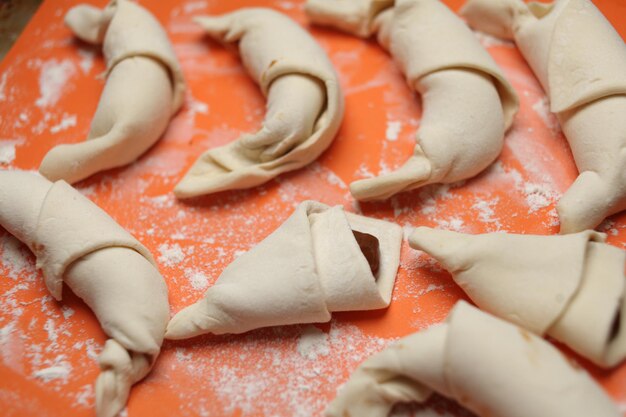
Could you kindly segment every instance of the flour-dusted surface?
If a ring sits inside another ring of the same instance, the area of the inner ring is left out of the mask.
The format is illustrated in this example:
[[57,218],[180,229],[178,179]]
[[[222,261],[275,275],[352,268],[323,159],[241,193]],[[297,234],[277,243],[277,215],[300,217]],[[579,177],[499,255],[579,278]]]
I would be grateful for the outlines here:
[[[523,105],[498,161],[477,178],[460,183],[432,186],[399,195],[384,203],[358,203],[351,198],[348,187],[352,181],[397,169],[411,154],[421,117],[421,103],[387,54],[374,43],[314,27],[311,32],[328,53],[338,72],[346,97],[346,114],[342,129],[330,149],[308,167],[283,175],[256,189],[222,193],[182,203],[170,192],[199,154],[209,147],[220,146],[258,128],[264,116],[264,97],[246,74],[236,53],[206,40],[189,18],[197,14],[217,14],[245,5],[267,5],[293,16],[300,24],[306,24],[301,1],[241,0],[230,2],[215,0],[141,0],[167,29],[190,87],[184,108],[177,114],[163,138],[133,165],[99,174],[76,185],[79,190],[109,213],[151,250],[168,285],[172,314],[201,298],[228,264],[276,229],[302,200],[313,199],[400,224],[407,236],[415,226],[422,225],[470,233],[497,231],[549,234],[559,231],[555,205],[577,174],[569,148],[548,106],[544,92],[512,44],[477,33],[518,91]],[[437,262],[422,252],[411,250],[405,242],[393,301],[388,311],[335,314],[331,323],[263,329],[242,335],[206,336],[182,342],[166,342],[152,373],[132,390],[127,416],[211,416],[266,417],[318,416],[358,364],[396,339],[440,321],[463,294]],[[3,416],[93,416],[94,382],[98,372],[96,360],[106,338],[92,312],[65,287],[62,302],[55,302],[46,290],[32,254],[25,246],[0,228],[0,412]],[[36,169],[46,152],[57,144],[84,141],[104,83],[104,62],[98,49],[73,40],[61,20],[75,0],[46,1],[14,49],[0,64],[0,169]],[[439,396],[422,406],[396,408],[396,417],[471,417],[469,413]],[[592,372],[618,402],[626,404],[626,366],[609,373]],[[626,217],[614,216],[601,226],[611,243],[624,248]],[[459,7],[461,1],[446,2]]]

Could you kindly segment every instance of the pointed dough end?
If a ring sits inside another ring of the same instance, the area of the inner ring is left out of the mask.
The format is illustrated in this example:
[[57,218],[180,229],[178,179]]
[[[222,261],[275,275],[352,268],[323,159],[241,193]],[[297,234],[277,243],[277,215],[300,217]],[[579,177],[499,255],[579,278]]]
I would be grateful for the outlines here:
[[410,247],[414,249],[421,250],[427,253],[449,268],[451,267],[450,262],[456,253],[462,253],[467,245],[471,245],[471,240],[474,236],[445,230],[440,230],[422,226],[415,229],[408,239]]
[[194,164],[176,186],[173,191],[176,197],[182,199],[196,197],[202,195],[220,191],[227,189],[230,182],[225,179],[230,171],[227,171],[215,163],[211,157],[209,151],[198,158]]
[[360,201],[385,200],[400,192],[411,190],[429,184],[429,179],[432,170],[430,161],[425,156],[414,156],[409,158],[405,164],[395,171],[377,177],[364,179],[355,181],[350,184],[350,191],[355,198]]
[[203,300],[187,307],[176,314],[169,322],[165,334],[165,338],[171,340],[177,340],[186,339],[208,333],[215,333],[218,323],[214,318],[208,316],[204,311],[204,305]]
[[74,7],[69,10],[65,16],[65,24],[77,37],[86,42],[94,44],[101,44],[103,40],[104,34],[102,30],[103,18],[104,14],[102,10],[93,6],[83,4]]

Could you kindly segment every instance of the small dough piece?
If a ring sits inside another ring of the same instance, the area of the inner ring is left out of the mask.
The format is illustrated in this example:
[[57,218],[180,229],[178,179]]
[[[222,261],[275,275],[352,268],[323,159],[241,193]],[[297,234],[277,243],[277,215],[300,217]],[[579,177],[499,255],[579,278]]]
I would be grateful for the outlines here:
[[80,40],[98,45],[102,44],[107,70],[107,80],[86,141],[80,143],[59,145],[50,150],[41,163],[40,173],[52,181],[62,179],[70,183],[74,183],[101,171],[126,165],[134,161],[156,143],[167,127],[170,119],[183,104],[185,88],[182,72],[166,33],[157,20],[146,10],[136,3],[126,0],[114,0],[103,10],[87,5],[76,6],[66,14],[65,23]]
[[551,111],[555,113],[567,138],[580,174],[558,203],[557,208],[561,224],[561,233],[573,233],[598,226],[606,217],[626,209],[626,116],[626,46],[619,35],[590,0],[559,0],[551,4],[525,3],[520,0],[469,0],[461,11],[471,26],[490,34],[514,40],[550,98]]
[[301,168],[313,161],[330,145],[339,129],[343,117],[344,101],[337,75],[324,51],[307,32],[287,16],[269,9],[257,8],[245,8],[225,15],[214,17],[196,17],[196,22],[202,26],[211,38],[227,43],[237,42],[243,64],[268,100],[266,116],[261,129],[257,133],[244,135],[227,145],[209,150],[202,154],[175,188],[174,192],[178,198],[187,198],[226,190],[250,188],[264,183],[285,172]]
[[626,280],[624,274],[626,255],[624,251],[604,243],[606,236],[598,232],[588,231],[568,235],[546,236],[493,233],[478,235],[469,235],[419,226],[409,238],[410,247],[424,251],[439,261],[452,275],[455,281],[481,309],[521,326],[539,335],[549,335],[569,346],[573,350],[602,367],[607,368],[619,364],[626,356]]
[[348,33],[365,38],[369,37],[377,31],[374,21],[379,14],[394,5],[394,0],[308,0],[305,5],[305,10],[308,17],[315,23],[319,25],[334,27]]
[[533,334],[481,311],[461,300],[450,312],[446,321],[404,338],[361,364],[342,388],[325,413],[327,417],[386,417],[396,403],[416,401],[423,403],[435,392],[457,401],[469,410],[482,417],[620,417],[621,413],[607,395],[583,369],[573,366],[555,347]]
[[[240,333],[263,327],[303,323],[329,322],[332,312],[381,309],[389,305],[399,263],[402,231],[398,225],[345,212],[340,206],[332,207],[313,201],[304,201],[280,227],[247,253],[239,257],[226,268],[213,286],[208,290],[203,299],[177,313],[167,326],[166,339],[183,339],[206,333],[220,334],[229,333]],[[380,243],[380,265],[377,275],[373,276],[371,269],[353,234],[353,230],[374,236]]]
[[421,93],[424,106],[423,120],[416,136],[416,144],[413,154],[405,164],[395,171],[373,178],[355,181],[349,186],[353,196],[364,201],[386,199],[397,193],[414,189],[433,183],[451,183],[473,177],[489,166],[501,152],[505,130],[510,127],[519,106],[518,97],[500,69],[464,23],[439,0],[399,0],[391,7],[372,17],[381,4],[374,1],[365,2],[359,1],[310,0],[307,10],[312,21],[346,30],[350,17],[343,13],[347,3],[364,10],[367,2],[369,13],[356,14],[365,18],[356,26],[372,30],[356,30],[351,32],[367,36],[377,30],[379,43],[389,51],[405,75],[411,87]]
[[98,207],[64,181],[53,183],[35,174],[21,171],[0,171],[0,225],[28,246],[37,258],[37,267],[42,269],[46,285],[55,299],[61,300],[63,280],[92,309],[109,337],[99,358],[101,373],[96,382],[96,412],[99,417],[114,417],[125,407],[131,386],[148,374],[159,353],[169,315],[169,307],[165,282],[159,272],[149,251]]

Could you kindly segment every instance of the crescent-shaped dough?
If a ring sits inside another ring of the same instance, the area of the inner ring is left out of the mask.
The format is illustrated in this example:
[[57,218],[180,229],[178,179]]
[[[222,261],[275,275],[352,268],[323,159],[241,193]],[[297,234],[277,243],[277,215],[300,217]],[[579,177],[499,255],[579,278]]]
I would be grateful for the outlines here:
[[327,417],[386,417],[394,404],[402,402],[424,402],[435,392],[455,400],[478,416],[489,417],[620,417],[621,413],[607,395],[583,369],[573,367],[559,351],[546,341],[518,327],[489,315],[461,300],[450,312],[446,321],[404,338],[361,364],[342,388],[325,413]]
[[624,274],[626,255],[624,251],[604,243],[606,236],[592,230],[568,235],[546,236],[493,233],[478,235],[469,235],[419,226],[409,238],[410,247],[424,251],[439,261],[452,275],[455,281],[480,308],[540,335],[547,334],[566,344],[575,351],[602,367],[613,367],[626,358],[626,281]]
[[102,371],[96,382],[96,410],[98,417],[113,417],[124,407],[132,385],[147,375],[159,353],[169,315],[169,307],[165,282],[159,272],[149,251],[97,206],[64,181],[53,183],[35,174],[19,171],[0,171],[0,225],[28,246],[37,258],[37,267],[42,269],[46,285],[55,299],[61,300],[63,280],[94,312],[109,338],[98,360]]
[[249,188],[266,182],[282,173],[300,168],[313,161],[330,145],[340,126],[343,115],[344,101],[336,73],[324,51],[306,31],[288,17],[271,9],[245,8],[219,17],[199,17],[195,19],[213,39],[228,43],[237,42],[243,63],[254,80],[268,98],[267,113],[262,127],[257,133],[245,135],[230,144],[209,150],[201,155],[174,190],[177,197],[186,198],[225,190]]
[[[470,178],[481,172],[497,158],[502,149],[504,132],[511,125],[518,108],[517,95],[493,60],[464,23],[438,0],[400,0],[395,2],[395,6],[382,12],[372,21],[374,14],[383,5],[375,0],[359,1],[310,0],[306,9],[313,22],[346,29],[346,25],[360,28],[349,31],[366,36],[377,29],[379,42],[389,51],[406,76],[410,85],[422,94],[424,112],[420,128],[417,133],[414,153],[405,164],[395,171],[378,177],[355,181],[349,186],[353,196],[360,200],[373,200],[386,199],[397,193],[410,190],[434,183],[451,183]],[[366,12],[351,16],[345,15],[348,3]],[[360,16],[365,19],[356,26],[350,19]]]
[[[214,285],[207,292],[202,300],[184,309],[174,316],[167,327],[166,339],[182,339],[209,332],[214,334],[239,333],[262,327],[303,323],[325,322],[330,320],[331,312],[380,309],[389,305],[399,263],[402,229],[397,225],[384,221],[344,212],[340,206],[332,207],[313,201],[307,201],[300,204],[293,214],[275,231],[247,253],[239,257],[225,269]],[[353,231],[370,234],[379,240],[380,266],[375,276],[354,237]]]
[[80,143],[59,145],[48,151],[41,164],[39,171],[52,182],[61,179],[73,184],[100,171],[125,165],[134,161],[150,148],[163,134],[172,116],[183,105],[185,86],[182,72],[166,33],[157,20],[146,10],[134,2],[123,0],[114,0],[103,10],[87,5],[80,5],[70,9],[65,18],[66,24],[78,38],[93,44],[103,44],[103,51],[107,68],[107,80],[86,141]]
[[626,116],[626,46],[618,34],[606,19],[589,0],[559,0],[551,4],[525,3],[519,0],[469,0],[462,11],[469,24],[485,32],[514,40],[538,78],[550,99],[551,111],[555,113],[568,140],[580,175],[558,203],[557,207],[561,224],[561,233],[572,233],[596,227],[606,217],[626,209]]

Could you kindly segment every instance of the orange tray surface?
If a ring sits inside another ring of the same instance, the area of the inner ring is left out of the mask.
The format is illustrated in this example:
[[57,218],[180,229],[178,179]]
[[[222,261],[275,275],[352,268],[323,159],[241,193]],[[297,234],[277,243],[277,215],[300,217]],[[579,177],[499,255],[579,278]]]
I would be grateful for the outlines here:
[[[93,176],[76,186],[153,251],[168,285],[172,314],[199,299],[230,261],[256,244],[282,223],[301,200],[312,199],[401,224],[407,232],[420,225],[473,233],[500,231],[519,233],[552,234],[559,232],[555,203],[578,175],[570,150],[538,82],[514,45],[486,36],[479,36],[520,94],[521,109],[498,161],[478,178],[452,185],[432,186],[397,196],[384,203],[357,204],[348,192],[347,183],[396,168],[411,154],[421,113],[419,96],[412,92],[389,56],[373,41],[365,41],[330,30],[308,27],[301,1],[142,0],[169,32],[189,85],[185,107],[177,114],[163,138],[135,164]],[[319,416],[338,388],[362,360],[398,338],[441,321],[463,293],[431,257],[409,248],[405,241],[392,305],[385,311],[335,314],[331,323],[264,329],[237,336],[205,336],[182,342],[166,342],[153,372],[133,389],[126,412],[130,416]],[[339,136],[317,162],[251,190],[226,192],[181,203],[170,192],[200,153],[257,129],[263,119],[265,99],[245,72],[236,52],[206,40],[190,17],[196,14],[218,14],[246,6],[268,6],[288,14],[310,30],[336,65],[346,97],[346,115]],[[63,303],[55,302],[47,292],[30,251],[0,228],[0,414],[4,416],[93,416],[93,384],[99,371],[95,360],[106,338],[92,312],[66,287]],[[85,139],[103,86],[104,63],[99,49],[75,41],[63,24],[63,15],[77,0],[46,0],[0,66],[0,168],[36,170],[45,153],[57,144],[79,142]],[[603,372],[563,348],[566,354],[589,370],[626,413],[626,365]],[[457,406],[438,397],[425,406],[397,409],[401,415],[419,415],[425,410],[434,410],[434,415],[469,416]],[[621,0],[597,0],[597,4],[625,38],[626,34],[626,3]],[[599,229],[609,234],[609,242],[619,247],[626,246],[626,214],[608,219]],[[456,10],[462,1],[445,1]],[[104,7],[105,1],[90,2]]]

